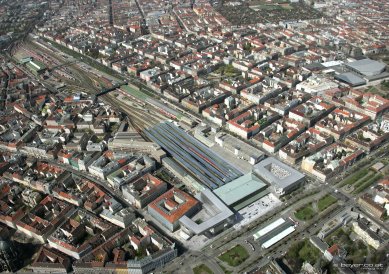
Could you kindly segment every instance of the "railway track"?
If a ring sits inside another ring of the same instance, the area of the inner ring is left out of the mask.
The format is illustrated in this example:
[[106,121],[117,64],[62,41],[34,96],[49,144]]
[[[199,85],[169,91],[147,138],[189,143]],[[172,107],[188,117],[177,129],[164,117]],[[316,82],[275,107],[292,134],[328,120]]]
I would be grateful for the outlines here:
[[159,120],[147,113],[136,108],[132,108],[121,101],[117,99],[110,95],[104,95],[102,99],[103,100],[124,113],[128,116],[131,126],[133,126],[144,139],[149,141],[149,139],[143,132],[146,128],[151,127],[162,121]]
[[144,111],[140,110],[136,108],[132,108],[126,104],[119,100],[115,98],[112,98],[112,96],[105,96],[103,100],[107,100],[107,97],[114,107],[116,106],[117,107],[125,113],[132,117],[134,121],[137,121],[136,124],[144,129],[144,128],[152,126],[160,122],[161,120],[156,119],[155,117],[151,115]]
[[[76,85],[77,85],[92,92],[97,92],[98,90],[95,84],[96,78],[90,76],[92,75],[87,74],[75,64],[73,64],[65,68],[66,73],[70,74],[76,81]],[[69,62],[69,61],[40,46],[35,44],[32,42],[27,43],[23,43],[20,48],[28,52],[32,52],[36,51],[43,56],[42,57],[46,62],[54,64],[54,66]],[[69,81],[65,79],[67,83]]]
[[[151,114],[140,108],[130,106],[110,94],[99,97],[103,101],[127,115],[132,125],[146,141],[148,138],[143,132],[144,129],[155,125],[165,119],[161,115]],[[92,95],[96,95],[100,90],[98,85],[99,81],[96,76],[91,75],[80,68],[75,63],[65,68],[73,73],[72,74],[76,81],[65,80],[70,87],[74,89],[78,87],[86,91]],[[38,56],[38,55],[46,61],[57,65],[69,61],[32,42],[25,42],[19,46],[25,51],[33,53]]]

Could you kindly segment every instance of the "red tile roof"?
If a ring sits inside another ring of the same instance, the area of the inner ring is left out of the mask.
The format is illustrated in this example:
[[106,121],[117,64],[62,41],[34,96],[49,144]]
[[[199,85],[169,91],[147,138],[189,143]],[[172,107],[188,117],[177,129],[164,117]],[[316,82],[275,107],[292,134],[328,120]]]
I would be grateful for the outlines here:
[[[149,207],[153,209],[161,215],[165,219],[171,223],[175,222],[180,218],[185,215],[188,211],[199,204],[198,200],[197,200],[188,194],[181,190],[173,188],[149,204]],[[170,205],[177,205],[169,211],[167,209],[163,210],[161,208],[161,203],[167,203]],[[184,200],[182,203],[178,203],[175,198],[175,195],[179,195]]]

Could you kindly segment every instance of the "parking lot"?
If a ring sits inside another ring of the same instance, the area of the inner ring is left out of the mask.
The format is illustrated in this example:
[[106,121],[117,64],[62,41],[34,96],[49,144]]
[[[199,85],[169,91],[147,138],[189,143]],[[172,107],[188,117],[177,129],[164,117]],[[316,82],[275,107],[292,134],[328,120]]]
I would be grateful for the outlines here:
[[239,229],[243,226],[248,224],[265,214],[269,211],[281,205],[282,203],[274,194],[270,193],[252,204],[242,209],[238,212],[238,220],[240,220],[236,225],[235,223],[234,228],[238,230]]

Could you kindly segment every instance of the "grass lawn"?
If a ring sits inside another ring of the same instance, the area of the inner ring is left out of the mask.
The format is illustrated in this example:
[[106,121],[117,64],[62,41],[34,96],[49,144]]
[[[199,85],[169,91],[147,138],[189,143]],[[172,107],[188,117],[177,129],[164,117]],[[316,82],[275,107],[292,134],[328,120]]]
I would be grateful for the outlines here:
[[315,212],[311,205],[307,205],[299,209],[295,212],[295,217],[300,220],[304,221],[309,220],[313,218],[315,214]]
[[220,259],[222,261],[226,262],[228,265],[233,266],[237,266],[239,265],[246,260],[249,256],[248,252],[247,251],[243,246],[239,245],[238,245],[225,252],[217,258]]
[[237,69],[231,65],[224,65],[220,67],[215,71],[218,74],[223,75],[229,77],[231,77],[236,76],[241,74],[241,72]]
[[318,201],[318,208],[320,212],[327,208],[331,205],[335,203],[336,203],[337,199],[331,195],[326,195]]
[[369,173],[368,167],[357,172],[343,181],[341,184],[341,188],[342,187],[346,185],[351,185],[355,183],[357,181],[362,178]]
[[193,269],[194,274],[213,274],[212,270],[204,264],[202,264],[198,266]]
[[73,219],[78,222],[82,221],[81,220],[81,217],[78,215],[73,218]]
[[356,194],[357,194],[361,192],[376,182],[384,176],[380,173],[378,173],[369,179],[364,181],[363,183],[359,184],[358,183],[358,187],[352,192]]
[[299,250],[299,256],[305,261],[307,261],[313,264],[320,255],[320,251],[316,248],[307,240],[305,240],[304,243],[303,247]]
[[124,90],[133,96],[141,100],[145,100],[145,99],[149,98],[149,96],[133,87],[132,87],[129,85],[124,85],[120,87]]
[[372,170],[370,170],[367,175],[364,176],[364,177],[357,181],[353,184],[354,188],[358,188],[360,186],[364,184],[364,182],[365,182],[370,179],[374,176],[376,172]]
[[312,264],[314,264],[321,255],[319,250],[312,245],[309,241],[309,240],[306,239],[304,240],[296,243],[291,246],[288,251],[285,255],[285,258],[290,266],[293,273],[299,273],[301,268],[302,264],[306,261]]

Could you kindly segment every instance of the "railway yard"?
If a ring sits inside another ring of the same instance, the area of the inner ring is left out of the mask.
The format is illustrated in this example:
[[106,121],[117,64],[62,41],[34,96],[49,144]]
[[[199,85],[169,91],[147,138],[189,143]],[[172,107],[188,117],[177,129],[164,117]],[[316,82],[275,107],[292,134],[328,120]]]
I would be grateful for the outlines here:
[[[47,44],[46,46],[39,42],[28,40],[24,43],[20,43],[13,49],[11,54],[15,59],[19,60],[27,56],[33,57],[47,66],[50,72],[50,76],[44,78],[41,82],[54,86],[60,82],[64,87],[58,89],[58,92],[84,92],[91,95],[95,95],[105,88],[109,88],[117,83],[121,83],[121,80],[91,67],[86,64],[76,60],[71,56],[61,53],[59,55],[57,49]],[[168,118],[153,108],[145,108],[142,102],[137,103],[136,98],[132,97],[121,88],[111,94],[102,95],[102,100],[115,108],[127,114],[135,127],[142,130],[148,127],[155,125],[161,121]]]
[[389,27],[385,25],[389,14],[389,4],[377,0],[367,1],[209,0],[157,1],[153,0],[37,1],[4,0],[0,5],[1,25],[16,32],[0,33],[0,235],[0,272],[40,273],[235,274],[255,274],[310,273],[383,274],[389,271],[389,68],[385,62],[389,47]]

